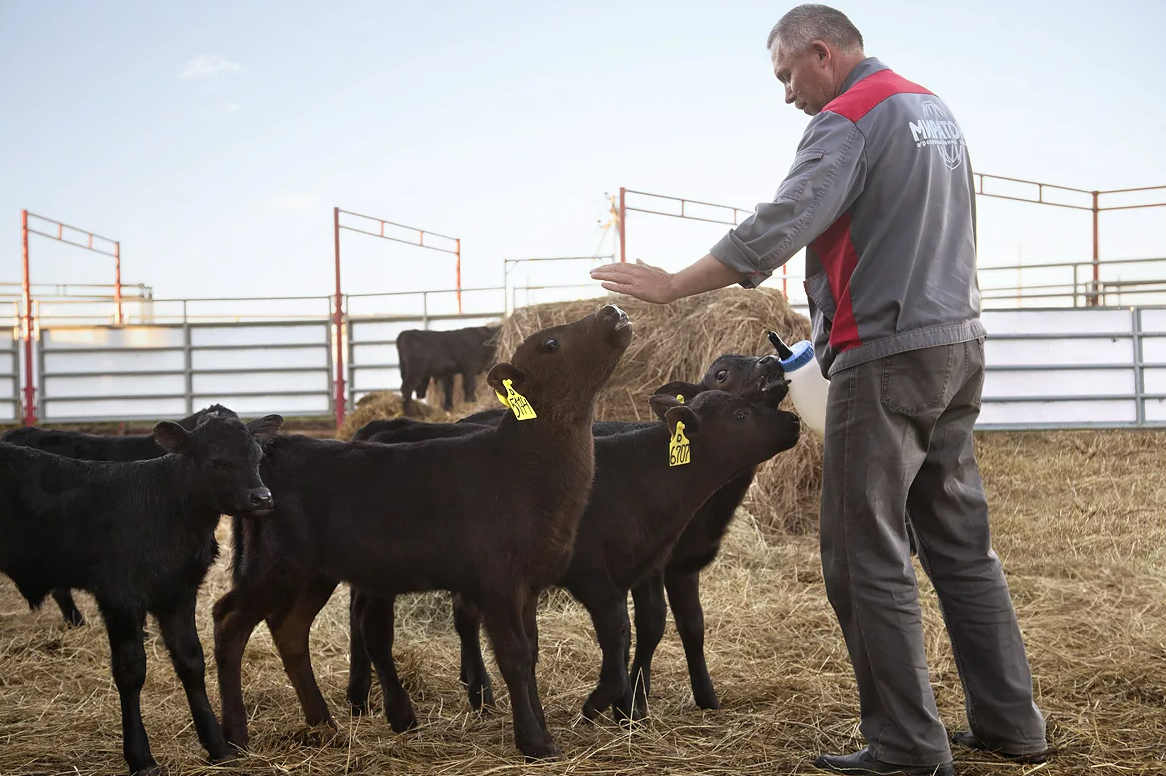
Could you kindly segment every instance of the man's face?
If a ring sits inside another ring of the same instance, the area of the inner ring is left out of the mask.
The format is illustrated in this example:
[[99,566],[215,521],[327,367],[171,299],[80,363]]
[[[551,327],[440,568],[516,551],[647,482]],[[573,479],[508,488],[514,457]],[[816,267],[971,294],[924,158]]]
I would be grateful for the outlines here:
[[812,116],[820,112],[836,95],[831,81],[832,63],[832,53],[827,45],[817,40],[806,50],[791,56],[784,50],[780,40],[775,40],[770,52],[775,74],[785,88],[785,102]]

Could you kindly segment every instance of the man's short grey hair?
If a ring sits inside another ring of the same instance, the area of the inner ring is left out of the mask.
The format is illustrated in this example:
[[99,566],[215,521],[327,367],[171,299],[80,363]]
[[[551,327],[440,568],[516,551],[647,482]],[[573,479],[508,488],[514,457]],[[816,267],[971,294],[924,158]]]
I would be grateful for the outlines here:
[[822,40],[833,45],[844,53],[854,53],[863,50],[863,39],[861,33],[844,13],[829,6],[817,4],[803,4],[792,9],[781,18],[769,34],[766,46],[771,50],[775,41],[780,41],[784,52],[791,55],[798,55],[809,49],[814,40]]

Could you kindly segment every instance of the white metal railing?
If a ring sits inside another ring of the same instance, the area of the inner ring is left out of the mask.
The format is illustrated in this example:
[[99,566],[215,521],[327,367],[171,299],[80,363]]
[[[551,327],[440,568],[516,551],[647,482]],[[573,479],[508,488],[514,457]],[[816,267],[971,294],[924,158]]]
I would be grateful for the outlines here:
[[[329,297],[155,300],[155,322],[117,326],[44,318],[34,332],[33,378],[45,422],[177,418],[216,400],[245,413],[270,411],[321,416],[332,413],[336,340],[345,351],[346,405],[372,390],[399,389],[400,379],[395,343],[400,331],[410,328],[458,328],[495,322],[516,305],[597,296],[604,293],[597,283],[462,289],[463,314],[456,313],[455,289],[347,296],[340,338],[331,323],[332,306]],[[984,283],[988,366],[980,425],[984,429],[1166,425],[1166,305],[1084,307],[1084,300],[1096,291],[1100,299],[1166,299],[1166,280],[1156,280],[1150,270],[1166,260],[1128,260],[1095,283],[1073,278],[1087,262],[1027,267],[995,267],[980,271],[982,277],[1017,271],[1068,273],[1067,281],[1034,282],[1022,273],[1025,302],[1052,298],[1055,310],[1008,305],[1011,286]],[[19,356],[20,318],[14,314],[13,338],[0,347],[0,421],[17,419],[23,370]]]

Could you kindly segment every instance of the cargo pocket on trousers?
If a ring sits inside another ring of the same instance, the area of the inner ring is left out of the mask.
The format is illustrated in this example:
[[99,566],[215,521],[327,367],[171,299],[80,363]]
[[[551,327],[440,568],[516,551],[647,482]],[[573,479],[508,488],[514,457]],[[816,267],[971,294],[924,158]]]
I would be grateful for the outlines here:
[[947,345],[897,353],[882,359],[882,386],[881,399],[884,406],[899,413],[910,416],[920,415],[942,406],[945,402],[953,368],[956,345]]

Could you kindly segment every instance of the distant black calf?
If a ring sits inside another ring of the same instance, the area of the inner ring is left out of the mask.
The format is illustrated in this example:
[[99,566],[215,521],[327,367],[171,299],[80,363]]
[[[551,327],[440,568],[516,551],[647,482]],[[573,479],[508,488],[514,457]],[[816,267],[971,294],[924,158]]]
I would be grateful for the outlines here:
[[270,511],[275,503],[259,476],[260,448],[275,436],[283,419],[274,414],[244,426],[237,418],[211,417],[191,431],[168,421],[156,425],[153,438],[172,455],[139,462],[84,462],[9,444],[0,444],[0,572],[8,575],[31,606],[38,606],[52,589],[77,588],[94,594],[108,630],[114,679],[120,695],[124,756],[132,773],[158,774],[141,717],[139,696],[147,672],[142,630],[147,612],[154,615],[185,691],[199,739],[214,761],[230,754],[205,692],[203,654],[194,623],[197,592],[218,549],[213,535],[221,514],[256,515]]
[[398,361],[402,380],[401,393],[407,410],[410,406],[413,395],[424,398],[430,378],[442,380],[444,396],[443,407],[450,411],[453,406],[453,378],[459,374],[463,377],[464,393],[466,402],[475,401],[477,376],[494,361],[496,349],[492,341],[498,330],[498,326],[480,326],[447,331],[427,330],[404,330],[397,336]]
[[[444,588],[462,594],[481,611],[512,701],[515,743],[527,757],[550,757],[558,753],[546,727],[535,678],[537,635],[535,608],[539,590],[555,582],[567,566],[594,474],[594,440],[591,431],[596,395],[608,379],[633,336],[626,314],[612,305],[580,320],[534,333],[517,348],[510,362],[494,365],[487,378],[491,388],[507,396],[512,410],[498,425],[464,437],[388,445],[282,436],[272,445],[262,468],[264,480],[279,494],[280,505],[268,520],[243,523],[236,585],[214,605],[215,644],[225,737],[239,747],[247,743],[247,713],[243,702],[241,664],[246,643],[257,624],[265,619],[310,726],[332,720],[312,671],[308,642],[311,623],[341,580],[375,596]],[[389,618],[356,613],[368,644],[381,644]],[[414,723],[411,710],[388,699],[385,709],[397,731]],[[375,652],[371,656],[383,676],[393,670],[391,658]]]
[[[155,442],[153,435],[136,435],[118,436],[96,435],[28,426],[9,431],[0,440],[11,444],[35,448],[70,458],[97,461],[124,461],[145,460],[160,457],[168,452]],[[85,620],[68,589],[56,589],[51,592],[67,623],[73,626],[83,626]],[[216,403],[178,421],[178,425],[189,431],[208,417],[237,417],[234,412]]]

